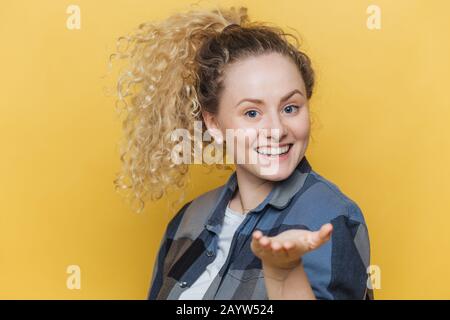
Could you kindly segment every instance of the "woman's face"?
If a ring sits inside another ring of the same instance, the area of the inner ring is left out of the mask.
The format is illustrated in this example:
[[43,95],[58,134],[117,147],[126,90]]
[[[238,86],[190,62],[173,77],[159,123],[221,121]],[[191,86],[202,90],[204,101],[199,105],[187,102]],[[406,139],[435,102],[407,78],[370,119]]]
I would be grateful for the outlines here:
[[294,62],[289,58],[277,53],[268,53],[261,56],[246,58],[230,65],[225,68],[224,90],[220,102],[218,114],[206,116],[205,121],[209,128],[218,129],[225,140],[228,129],[234,136],[234,160],[239,169],[243,169],[257,177],[267,180],[276,181],[286,179],[293,171],[305,154],[309,139],[310,125],[308,106],[304,81]]

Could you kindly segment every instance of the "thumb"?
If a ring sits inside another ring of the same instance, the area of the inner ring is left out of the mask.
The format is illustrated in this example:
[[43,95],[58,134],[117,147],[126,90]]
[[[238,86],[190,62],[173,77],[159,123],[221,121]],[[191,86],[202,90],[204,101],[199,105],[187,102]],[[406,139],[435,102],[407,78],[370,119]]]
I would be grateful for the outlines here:
[[330,223],[326,223],[317,231],[313,232],[312,237],[312,249],[316,249],[317,248],[326,242],[330,239],[333,228],[332,224]]
[[324,240],[324,242],[328,241],[331,236],[332,230],[333,230],[333,226],[331,223],[327,223],[323,225],[322,226],[319,231],[319,238],[323,240]]

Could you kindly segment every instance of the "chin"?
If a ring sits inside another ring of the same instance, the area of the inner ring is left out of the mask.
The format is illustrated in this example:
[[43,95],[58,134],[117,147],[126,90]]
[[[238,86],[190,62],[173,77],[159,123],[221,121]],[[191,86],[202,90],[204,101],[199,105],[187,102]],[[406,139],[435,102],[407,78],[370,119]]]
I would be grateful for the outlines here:
[[266,180],[273,181],[279,181],[287,179],[292,173],[295,168],[295,166],[280,165],[278,169],[269,167],[265,167],[257,166],[254,171],[256,171],[255,174],[261,178]]

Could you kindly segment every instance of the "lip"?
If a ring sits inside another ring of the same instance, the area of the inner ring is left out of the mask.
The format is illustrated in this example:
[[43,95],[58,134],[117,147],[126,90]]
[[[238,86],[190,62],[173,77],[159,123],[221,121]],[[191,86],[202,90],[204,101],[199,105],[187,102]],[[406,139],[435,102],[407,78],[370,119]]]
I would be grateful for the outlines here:
[[261,146],[257,146],[255,149],[255,150],[259,148],[265,147],[270,148],[279,148],[290,145],[291,145],[292,147],[293,143],[286,143],[278,145],[270,146],[272,145]]

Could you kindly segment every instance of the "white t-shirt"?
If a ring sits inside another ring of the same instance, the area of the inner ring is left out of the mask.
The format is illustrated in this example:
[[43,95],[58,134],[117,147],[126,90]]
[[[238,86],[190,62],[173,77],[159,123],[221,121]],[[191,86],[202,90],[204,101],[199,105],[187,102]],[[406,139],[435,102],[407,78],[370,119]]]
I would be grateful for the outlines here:
[[205,271],[201,274],[197,280],[179,296],[178,300],[201,300],[212,282],[225,262],[227,258],[233,237],[236,230],[244,219],[246,215],[232,210],[228,205],[225,212],[224,221],[220,232],[218,236],[218,248],[216,257],[207,267]]

